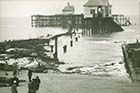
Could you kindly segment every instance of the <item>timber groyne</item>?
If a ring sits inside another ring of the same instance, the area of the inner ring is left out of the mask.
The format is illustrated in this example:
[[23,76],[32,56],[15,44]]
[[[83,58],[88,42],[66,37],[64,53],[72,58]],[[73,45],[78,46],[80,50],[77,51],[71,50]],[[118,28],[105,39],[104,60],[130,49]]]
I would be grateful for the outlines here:
[[129,75],[132,81],[135,82],[140,81],[140,56],[139,58],[140,52],[140,43],[130,43],[128,44],[123,44],[122,46],[122,50],[124,58],[125,65],[127,72]]

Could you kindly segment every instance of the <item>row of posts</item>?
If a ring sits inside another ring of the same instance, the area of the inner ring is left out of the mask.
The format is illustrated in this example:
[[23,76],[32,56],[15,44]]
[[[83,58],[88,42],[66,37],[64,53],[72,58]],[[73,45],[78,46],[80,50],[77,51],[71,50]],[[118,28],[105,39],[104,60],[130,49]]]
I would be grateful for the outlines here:
[[[64,45],[63,48],[63,52],[66,53],[67,51],[67,45]],[[70,47],[73,47],[73,40],[71,40],[70,43]],[[78,41],[78,37],[76,37],[75,39],[76,43]]]

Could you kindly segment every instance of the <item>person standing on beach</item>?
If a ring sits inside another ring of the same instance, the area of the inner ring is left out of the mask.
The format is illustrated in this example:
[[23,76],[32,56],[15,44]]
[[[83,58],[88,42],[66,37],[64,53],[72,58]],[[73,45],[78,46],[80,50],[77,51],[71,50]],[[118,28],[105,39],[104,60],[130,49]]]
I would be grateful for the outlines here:
[[28,71],[28,76],[29,82],[31,82],[32,76],[32,70],[30,68]]
[[30,83],[29,81],[28,88],[28,93],[36,93],[37,89],[37,85],[35,80],[34,77],[31,81]]
[[13,71],[13,76],[18,75],[18,65],[17,64],[19,63],[15,62],[13,65],[14,70]]
[[10,79],[10,84],[12,93],[18,93],[17,88],[18,85],[19,87],[19,80],[16,76],[15,74],[14,77]]
[[41,81],[40,82],[39,76],[36,76],[35,80],[36,86],[36,90],[39,90],[40,85]]

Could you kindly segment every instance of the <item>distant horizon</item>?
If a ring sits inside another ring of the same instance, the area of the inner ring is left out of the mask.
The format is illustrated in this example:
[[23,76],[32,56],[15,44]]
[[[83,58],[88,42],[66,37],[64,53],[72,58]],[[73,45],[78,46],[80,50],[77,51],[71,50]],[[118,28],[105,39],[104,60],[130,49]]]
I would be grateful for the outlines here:
[[[66,3],[70,2],[72,6],[73,4],[75,7],[75,14],[79,14],[84,13],[84,9],[83,5],[89,0],[50,0],[52,1],[48,0],[0,0],[0,17],[30,17],[28,16],[39,14],[44,15],[48,15],[61,14],[61,10],[68,4]],[[139,15],[139,5],[138,0],[109,0],[112,6],[112,14],[121,14],[133,16],[134,15]]]

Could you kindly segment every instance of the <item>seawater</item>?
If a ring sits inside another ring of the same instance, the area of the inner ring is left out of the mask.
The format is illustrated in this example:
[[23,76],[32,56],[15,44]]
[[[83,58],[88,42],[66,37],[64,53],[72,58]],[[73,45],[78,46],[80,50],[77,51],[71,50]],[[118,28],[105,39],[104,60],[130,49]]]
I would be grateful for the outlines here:
[[[124,27],[123,26],[124,30],[123,32],[116,32],[111,34],[103,35],[86,36],[82,36],[80,35],[78,42],[74,41],[74,43],[73,47],[70,47],[69,43],[70,39],[70,37],[62,37],[60,38],[58,43],[59,47],[59,52],[58,54],[59,60],[64,62],[67,64],[60,66],[60,68],[63,71],[70,67],[76,67],[83,68],[82,70],[86,68],[89,69],[93,68],[98,65],[99,66],[101,65],[99,64],[114,63],[123,62],[123,57],[121,49],[121,44],[128,42],[136,42],[136,40],[139,36],[140,32],[139,31],[138,25],[133,25],[128,27]],[[65,32],[68,30],[66,29],[51,27],[35,28],[31,27],[31,22],[30,18],[0,18],[0,41],[9,40],[16,40],[25,39],[34,38],[42,36],[46,36],[48,34],[52,34],[52,35]],[[68,47],[67,53],[63,53],[63,45],[67,45]]]
[[55,34],[62,33],[66,31],[66,29],[58,28],[49,28],[51,27],[43,28],[32,28],[31,25],[31,19],[30,17],[28,18],[0,18],[0,41],[9,40],[18,40],[23,39],[36,38],[42,36],[47,36],[47,34],[53,34],[53,35]]

